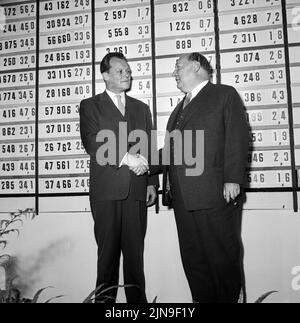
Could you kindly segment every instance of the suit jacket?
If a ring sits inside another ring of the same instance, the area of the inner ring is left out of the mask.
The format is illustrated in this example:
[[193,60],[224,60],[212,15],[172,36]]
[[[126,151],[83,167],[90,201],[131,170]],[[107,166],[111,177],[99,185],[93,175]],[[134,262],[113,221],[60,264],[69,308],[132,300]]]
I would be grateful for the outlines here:
[[[204,130],[204,171],[202,175],[198,176],[187,176],[185,171],[189,168],[187,165],[152,168],[153,174],[163,169],[164,175],[164,184],[167,182],[166,177],[170,171],[170,167],[173,167],[172,173],[176,172],[179,186],[172,189],[181,190],[186,209],[191,211],[196,210],[217,208],[225,206],[226,203],[223,196],[224,183],[237,183],[243,185],[245,181],[245,174],[247,162],[249,143],[249,128],[246,118],[245,109],[242,101],[239,95],[235,89],[231,87],[223,85],[215,85],[209,82],[185,109],[187,109],[185,118],[181,124],[179,130]],[[175,124],[184,102],[181,102],[172,113],[167,126],[167,131],[172,132],[175,128]],[[196,143],[194,140],[192,144],[193,154],[196,150]],[[171,187],[174,186],[171,179]]]
[[[118,167],[121,161],[127,151],[137,143],[128,143],[128,147],[123,147],[123,153],[119,157],[119,136],[124,139],[128,135],[130,131],[139,129],[147,132],[149,138],[151,138],[152,122],[151,112],[148,106],[142,102],[130,97],[126,95],[126,113],[124,118],[111,99],[106,92],[81,102],[80,107],[80,126],[82,142],[91,159],[90,168],[90,197],[96,201],[111,200],[123,200],[127,198],[130,190],[137,200],[144,201],[146,200],[147,185],[158,185],[158,178],[155,176],[150,177],[146,174],[138,177],[126,166]],[[105,163],[104,161],[102,166],[97,163],[97,153],[99,149],[104,143],[97,142],[97,137],[100,130],[109,130],[116,138],[116,150],[112,147],[110,152],[117,155],[114,163]],[[119,134],[119,122],[128,122],[128,132]],[[150,154],[151,150],[149,149],[149,155],[145,156],[150,162]],[[151,144],[149,140],[149,148]]]

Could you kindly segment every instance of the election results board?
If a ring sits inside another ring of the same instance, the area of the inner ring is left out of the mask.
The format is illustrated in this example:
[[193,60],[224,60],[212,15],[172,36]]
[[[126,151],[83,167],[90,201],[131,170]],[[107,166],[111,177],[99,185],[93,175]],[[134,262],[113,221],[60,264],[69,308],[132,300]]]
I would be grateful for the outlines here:
[[162,145],[167,122],[171,113],[183,96],[177,88],[172,75],[176,61],[181,54],[199,51],[208,58],[215,70],[212,82],[232,85],[238,90],[245,103],[248,119],[251,126],[251,138],[247,182],[248,190],[254,192],[285,192],[294,196],[294,204],[289,208],[297,209],[298,178],[300,166],[300,0],[172,0],[74,0],[32,1],[0,0],[0,197],[30,196],[87,195],[89,191],[89,161],[81,142],[79,128],[79,105],[81,100],[102,92],[105,88],[100,71],[100,62],[108,52],[121,51],[128,59],[133,72],[133,84],[129,95],[143,101],[150,106],[156,127],[159,131],[159,144]]

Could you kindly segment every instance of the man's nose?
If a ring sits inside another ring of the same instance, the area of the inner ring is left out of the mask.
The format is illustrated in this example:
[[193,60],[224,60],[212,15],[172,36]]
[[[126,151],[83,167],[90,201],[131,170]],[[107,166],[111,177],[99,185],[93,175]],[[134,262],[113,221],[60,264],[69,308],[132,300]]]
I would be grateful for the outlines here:
[[126,79],[130,79],[131,77],[131,73],[130,72],[126,72],[124,75]]

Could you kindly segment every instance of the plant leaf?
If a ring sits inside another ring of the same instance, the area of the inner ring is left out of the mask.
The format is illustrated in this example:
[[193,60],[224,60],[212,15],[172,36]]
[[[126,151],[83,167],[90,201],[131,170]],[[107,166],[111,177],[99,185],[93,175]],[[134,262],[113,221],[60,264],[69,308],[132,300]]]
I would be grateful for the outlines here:
[[65,295],[60,295],[55,297],[54,297],[46,301],[45,304],[47,304],[56,299],[62,298],[67,296]]
[[33,303],[37,303],[39,298],[43,291],[44,291],[50,288],[54,288],[50,286],[39,290],[34,296],[32,302]]
[[8,225],[10,221],[8,220],[1,220],[0,223],[0,227],[2,230],[3,226],[7,226]]
[[266,293],[259,298],[255,303],[256,304],[263,303],[264,300],[271,295],[275,293],[278,293],[278,291],[272,291],[267,293]]
[[[113,286],[106,288],[102,290],[101,289],[106,285],[104,284],[102,284],[87,297],[83,302],[84,304],[88,303],[92,303],[96,298],[103,296],[104,301],[110,299],[116,300],[115,299],[105,295],[104,294],[109,291],[115,289],[122,288],[139,287],[136,285],[125,285]],[[99,294],[98,292],[101,290],[101,292]],[[96,297],[93,297],[94,296]]]
[[156,296],[153,301],[152,303],[155,304],[157,303],[158,297]]
[[92,303],[94,299],[93,298],[94,294],[95,295],[103,288],[104,284],[103,284],[99,286],[94,290],[94,291],[90,293],[88,297],[83,301],[83,305],[84,304]]

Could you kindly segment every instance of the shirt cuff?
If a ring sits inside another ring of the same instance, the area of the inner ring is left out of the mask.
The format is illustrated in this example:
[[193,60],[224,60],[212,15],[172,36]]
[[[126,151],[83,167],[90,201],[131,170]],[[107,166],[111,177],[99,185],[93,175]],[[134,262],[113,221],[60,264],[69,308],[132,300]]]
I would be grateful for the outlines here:
[[125,161],[126,161],[128,155],[128,151],[123,158],[119,166],[120,169],[123,165],[126,165]]

